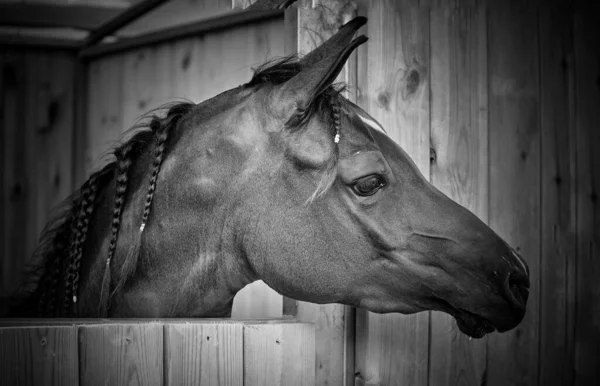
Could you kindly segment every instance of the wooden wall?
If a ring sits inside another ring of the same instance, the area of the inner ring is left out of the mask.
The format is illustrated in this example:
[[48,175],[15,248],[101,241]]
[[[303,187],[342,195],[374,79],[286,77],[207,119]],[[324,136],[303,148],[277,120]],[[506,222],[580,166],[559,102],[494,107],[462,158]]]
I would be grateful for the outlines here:
[[[349,14],[367,15],[370,21],[362,31],[370,40],[360,48],[344,76],[354,91],[353,97],[386,127],[391,137],[402,145],[433,184],[480,217],[523,254],[531,267],[532,289],[526,318],[520,327],[511,332],[471,341],[459,332],[451,317],[435,312],[409,316],[373,314],[337,306],[317,306],[283,299],[259,282],[242,292],[236,300],[234,314],[241,317],[281,316],[282,311],[317,324],[317,385],[586,385],[600,382],[600,285],[600,211],[598,201],[600,178],[600,131],[596,113],[600,107],[600,35],[598,10],[581,6],[576,11],[555,5],[558,1],[540,6],[539,1],[433,0],[324,0],[300,2],[302,8],[313,4],[350,6],[341,18],[317,18],[304,8],[290,21],[275,20],[93,60],[88,66],[87,124],[74,130],[71,116],[73,63],[68,53],[11,49],[1,51],[0,98],[1,113],[0,243],[2,288],[13,286],[53,203],[65,196],[80,180],[80,176],[100,165],[101,155],[141,114],[174,98],[184,97],[197,102],[249,80],[251,66],[283,53],[284,39],[292,50],[302,49],[324,37]],[[70,148],[74,133],[85,140],[83,150]],[[71,151],[82,156],[69,159]]]
[[373,314],[358,310],[356,329],[356,385],[588,385],[600,382],[600,287],[596,284],[600,274],[600,211],[597,200],[600,187],[600,157],[595,149],[600,145],[600,127],[595,117],[600,106],[600,37],[598,8],[580,6],[577,11],[553,3],[541,5],[523,1],[497,2],[471,1],[366,1],[358,1],[358,11],[370,18],[364,32],[371,40],[359,48],[358,100],[406,150],[433,184],[478,215],[522,254],[531,268],[532,287],[526,318],[516,330],[471,341],[459,332],[451,317],[435,312],[406,316]]
[[73,190],[72,175],[73,99],[74,56],[67,52],[52,52],[43,50],[0,47],[0,219],[0,297],[17,286],[23,266],[37,245],[38,236],[48,219],[50,210]]

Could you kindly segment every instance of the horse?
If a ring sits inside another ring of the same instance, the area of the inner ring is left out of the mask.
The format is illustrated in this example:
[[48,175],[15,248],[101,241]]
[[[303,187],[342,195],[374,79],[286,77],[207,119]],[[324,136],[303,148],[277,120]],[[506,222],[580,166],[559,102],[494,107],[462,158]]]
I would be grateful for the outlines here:
[[288,57],[268,62],[257,69],[249,82],[198,104],[181,102],[149,114],[143,124],[136,126],[131,138],[114,149],[115,160],[93,174],[64,204],[57,217],[44,230],[36,255],[36,263],[10,315],[14,317],[230,317],[234,295],[251,281],[262,280],[281,295],[314,303],[339,303],[379,313],[413,313],[435,309],[453,315],[461,332],[475,338],[515,328],[524,318],[530,283],[528,266],[522,257],[481,220],[430,184],[407,154],[365,110],[348,100],[334,81],[351,53],[368,39],[354,34],[367,20],[359,16],[341,27],[334,36],[303,57]]

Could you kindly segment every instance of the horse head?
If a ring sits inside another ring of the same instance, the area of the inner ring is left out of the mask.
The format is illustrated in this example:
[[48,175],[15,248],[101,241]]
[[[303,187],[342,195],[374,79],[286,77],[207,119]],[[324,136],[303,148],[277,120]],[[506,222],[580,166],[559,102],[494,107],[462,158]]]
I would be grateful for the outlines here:
[[[406,314],[427,310],[440,310],[455,316],[461,331],[477,338],[495,330],[506,331],[516,326],[524,317],[529,285],[528,268],[523,259],[493,231],[473,214],[447,197],[425,179],[405,151],[390,139],[378,123],[365,111],[342,96],[332,85],[351,52],[367,38],[350,39],[355,32],[366,20],[358,17],[340,29],[337,35],[299,61],[285,60],[261,69],[248,84],[219,96],[207,106],[200,105],[184,120],[174,148],[166,160],[159,186],[181,186],[170,198],[188,203],[182,206],[204,219],[198,225],[203,246],[197,256],[235,255],[230,263],[244,279],[238,283],[261,279],[281,294],[296,299],[319,303],[343,303],[380,313],[398,312]],[[157,211],[165,210],[170,203],[164,198],[157,202]]]

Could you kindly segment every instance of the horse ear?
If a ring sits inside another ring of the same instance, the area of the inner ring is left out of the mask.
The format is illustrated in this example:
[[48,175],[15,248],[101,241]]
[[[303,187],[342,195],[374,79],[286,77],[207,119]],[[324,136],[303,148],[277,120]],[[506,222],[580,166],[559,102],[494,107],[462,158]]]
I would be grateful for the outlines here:
[[335,53],[339,51],[350,44],[355,33],[361,27],[367,22],[367,18],[361,16],[353,19],[342,26],[340,28],[336,34],[335,34],[322,44],[309,53],[304,56],[298,63],[302,68],[310,66],[320,61],[328,56],[332,53]]
[[351,53],[360,45],[367,41],[366,36],[360,36],[334,52],[332,52],[324,58],[306,68],[286,82],[279,86],[275,89],[272,98],[272,103],[273,109],[278,116],[288,119],[296,112],[305,110],[316,97],[328,87],[332,84],[340,72]]

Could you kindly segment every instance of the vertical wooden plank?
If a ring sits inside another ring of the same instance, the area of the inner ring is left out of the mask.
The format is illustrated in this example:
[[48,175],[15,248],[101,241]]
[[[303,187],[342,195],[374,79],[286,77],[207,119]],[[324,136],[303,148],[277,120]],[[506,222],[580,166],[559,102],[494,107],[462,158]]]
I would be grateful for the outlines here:
[[[486,12],[483,6],[475,7],[467,3],[461,2],[454,7],[446,4],[432,6],[431,15],[431,136],[432,147],[431,181],[435,186],[451,198],[471,211],[484,221],[488,221],[488,151],[487,40]],[[431,323],[429,385],[481,385],[485,376],[487,338],[471,340],[459,331],[454,318],[440,312],[432,312]]]
[[123,69],[124,59],[122,55],[117,55],[99,59],[88,64],[88,92],[87,123],[85,129],[85,175],[87,176],[102,165],[108,150],[113,146],[123,131],[122,98]]
[[[358,103],[384,126],[389,136],[405,149],[425,176],[429,176],[430,133],[429,50],[429,9],[419,7],[417,1],[408,0],[398,1],[371,1],[361,0],[358,12],[368,17],[367,32],[369,43],[359,47],[358,74]],[[414,315],[387,314],[381,315],[358,310],[356,329],[356,384],[427,385],[428,377],[429,313],[425,312]]]
[[[316,331],[316,385],[348,385],[353,384],[354,350],[354,308],[346,306],[333,304],[327,305],[321,305],[298,301],[291,299],[284,299],[284,308],[301,321],[315,323]],[[356,2],[352,0],[321,0],[317,1],[300,1],[297,6],[286,11],[286,54],[298,54],[302,56],[311,51],[337,32],[340,26],[344,24],[356,16]],[[355,78],[356,54],[352,54],[336,81],[348,83],[351,89],[356,86]],[[347,97],[354,100],[354,93],[350,93]]]
[[81,383],[86,385],[163,385],[163,326],[159,323],[146,323],[142,324],[79,325],[79,371]]
[[315,385],[315,371],[314,367],[315,349],[315,329],[312,324],[304,323],[291,323],[287,324],[244,324],[244,386],[278,385],[285,386]]
[[574,294],[570,287],[575,280],[576,236],[576,198],[575,173],[576,161],[575,136],[573,120],[574,112],[574,67],[572,37],[572,15],[570,10],[554,7],[545,7],[540,10],[539,27],[540,53],[541,195],[541,249],[540,282],[540,385],[572,385],[573,373],[572,329],[571,320],[575,311]]
[[243,385],[243,325],[231,323],[196,323],[192,324],[165,324],[164,329],[165,356],[164,360],[165,384],[174,386],[195,385]]
[[4,57],[3,71],[2,108],[3,124],[1,128],[2,132],[3,166],[2,174],[3,186],[3,199],[2,206],[4,211],[3,222],[2,279],[2,289],[5,294],[15,290],[17,285],[18,272],[22,271],[25,256],[27,228],[26,214],[28,201],[25,157],[27,148],[25,138],[24,121],[28,113],[25,101],[26,95],[27,65],[23,51],[6,51]]
[[77,359],[77,328],[73,326],[63,326],[59,327],[12,327],[0,328],[0,385],[35,385],[74,386],[79,385]]
[[538,34],[536,10],[526,5],[513,3],[495,3],[490,6],[488,38],[489,50],[489,128],[490,206],[489,210],[490,226],[523,256],[530,268],[531,286],[525,319],[517,328],[508,333],[491,335],[488,340],[488,364],[487,385],[534,385],[538,383],[539,349],[540,238],[540,151]]
[[35,203],[34,207],[35,221],[30,228],[32,233],[31,254],[38,243],[39,236],[46,223],[51,217],[51,210],[68,196],[73,189],[72,178],[72,153],[73,123],[74,57],[68,53],[57,52],[49,54],[42,60],[37,54],[32,58],[33,62],[31,71],[36,74],[37,82],[34,87],[35,121],[33,127],[33,134],[35,138],[31,146],[30,150],[35,161],[34,168],[29,172],[35,176],[33,192]]
[[145,47],[128,52],[123,53],[123,75],[120,87],[113,91],[122,93],[121,128],[121,133],[133,126],[139,119],[150,110],[161,106],[155,99],[155,95],[157,88],[155,82],[155,56],[156,48],[152,47]]
[[[5,80],[7,67],[5,67],[7,50],[3,50],[0,54],[0,220],[0,247],[0,253],[4,254],[5,238],[5,215],[6,211],[5,204],[6,191],[5,184],[5,145],[8,138],[6,131],[5,109],[6,105],[5,92]],[[0,287],[0,316],[3,316],[8,309],[7,303],[4,299],[7,295],[5,284],[5,271],[6,257],[0,260],[0,277],[3,283]]]
[[575,297],[576,310],[574,324],[574,345],[575,376],[572,385],[585,385],[596,384],[600,379],[600,306],[600,287],[597,282],[600,275],[600,204],[598,198],[600,194],[600,153],[597,148],[600,143],[600,131],[598,127],[598,114],[600,103],[600,28],[598,24],[600,8],[595,4],[580,7],[575,16],[574,25],[576,93],[575,123],[576,127],[577,169],[576,175],[577,183],[577,247]]

